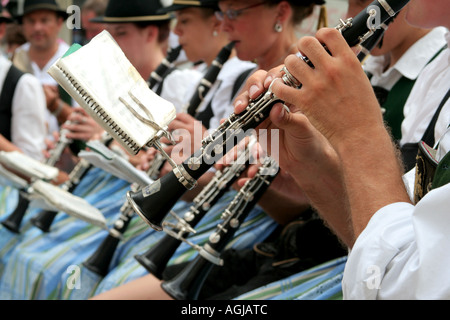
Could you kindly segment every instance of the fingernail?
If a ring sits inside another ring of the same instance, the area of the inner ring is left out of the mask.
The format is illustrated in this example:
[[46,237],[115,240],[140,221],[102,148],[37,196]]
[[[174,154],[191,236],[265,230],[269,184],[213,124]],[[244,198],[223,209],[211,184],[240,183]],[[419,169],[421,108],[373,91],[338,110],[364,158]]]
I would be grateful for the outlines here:
[[278,117],[279,120],[283,120],[283,119],[285,115],[285,111],[286,113],[284,106],[282,106],[280,111]]
[[240,100],[236,100],[234,106],[235,109],[238,109],[242,104],[243,106],[243,102]]
[[250,98],[255,98],[256,93],[259,91],[259,87],[256,85],[252,85],[249,90],[249,94]]
[[264,82],[265,87],[267,87],[272,83],[273,79],[273,77],[271,76],[267,76],[267,77]]

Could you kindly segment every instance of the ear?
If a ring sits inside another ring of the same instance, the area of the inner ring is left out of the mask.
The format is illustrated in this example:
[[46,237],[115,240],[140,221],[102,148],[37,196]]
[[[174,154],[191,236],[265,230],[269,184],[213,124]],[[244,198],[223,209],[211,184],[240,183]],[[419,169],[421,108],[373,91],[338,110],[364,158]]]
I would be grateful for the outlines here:
[[277,20],[283,23],[287,21],[289,21],[288,20],[292,14],[292,8],[288,2],[286,1],[282,1],[278,4],[277,9]]
[[159,33],[159,30],[157,26],[153,25],[149,25],[145,28],[146,36],[146,41],[149,42],[153,42],[153,41],[157,42]]
[[212,24],[213,30],[215,30],[219,32],[222,28],[222,21],[218,20],[215,16],[214,14],[212,17]]

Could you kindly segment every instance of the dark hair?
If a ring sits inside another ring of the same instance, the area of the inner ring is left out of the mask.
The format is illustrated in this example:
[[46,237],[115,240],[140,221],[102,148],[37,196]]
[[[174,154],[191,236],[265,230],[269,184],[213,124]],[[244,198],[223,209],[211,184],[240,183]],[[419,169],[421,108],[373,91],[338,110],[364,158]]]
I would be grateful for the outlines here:
[[16,44],[20,45],[26,43],[26,39],[23,33],[22,26],[18,24],[14,23],[12,23],[7,25],[6,29],[6,33],[3,41],[9,45],[14,44]]
[[201,8],[202,16],[205,18],[207,18],[211,16],[215,15],[215,11],[216,11],[220,10],[215,7],[203,7]]
[[313,12],[315,5],[320,4],[324,4],[325,2],[321,0],[305,0],[301,1],[297,0],[298,1],[292,0],[266,0],[267,4],[270,6],[274,6],[278,4],[283,1],[288,2],[291,6],[293,10],[293,23],[296,25],[302,22],[306,18],[310,16]]
[[160,43],[162,43],[168,39],[170,34],[170,20],[164,20],[160,21],[152,21],[134,22],[135,25],[139,28],[143,29],[150,25],[153,25],[159,28],[159,34],[158,41]]
[[100,16],[104,14],[108,3],[108,0],[86,0],[83,4],[81,8],[81,10],[85,10],[92,11],[97,15],[95,16]]

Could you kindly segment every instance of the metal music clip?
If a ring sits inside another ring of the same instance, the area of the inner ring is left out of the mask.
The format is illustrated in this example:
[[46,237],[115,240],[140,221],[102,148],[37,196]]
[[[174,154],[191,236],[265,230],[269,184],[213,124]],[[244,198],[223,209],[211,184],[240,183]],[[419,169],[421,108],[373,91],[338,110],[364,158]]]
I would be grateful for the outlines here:
[[128,109],[132,114],[142,122],[154,128],[157,132],[153,139],[152,139],[146,144],[149,146],[153,146],[160,151],[163,156],[164,156],[174,169],[177,165],[164,150],[163,147],[158,140],[164,136],[169,140],[171,144],[176,144],[176,143],[171,133],[167,131],[167,128],[163,128],[158,124],[154,120],[153,116],[141,101],[130,91],[128,93],[132,99],[144,112],[149,118],[144,117],[136,111],[133,107],[129,105],[127,101],[120,96],[119,99]]
[[145,118],[136,111],[133,107],[129,105],[127,101],[121,97],[119,97],[119,99],[127,108],[132,114],[142,122],[154,128],[155,130],[160,131],[165,131],[160,125],[155,122],[153,116],[141,101],[129,91],[128,93],[132,99],[141,109],[148,117],[149,118]]

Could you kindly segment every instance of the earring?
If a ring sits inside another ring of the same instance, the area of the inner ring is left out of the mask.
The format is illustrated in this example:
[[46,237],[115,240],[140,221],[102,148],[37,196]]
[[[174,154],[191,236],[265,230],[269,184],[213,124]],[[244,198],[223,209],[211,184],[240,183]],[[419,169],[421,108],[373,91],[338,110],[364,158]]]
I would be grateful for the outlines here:
[[215,29],[213,32],[213,36],[216,37],[218,36],[218,33]]
[[274,30],[278,33],[282,32],[283,28],[282,24],[278,21],[275,25],[274,28]]

